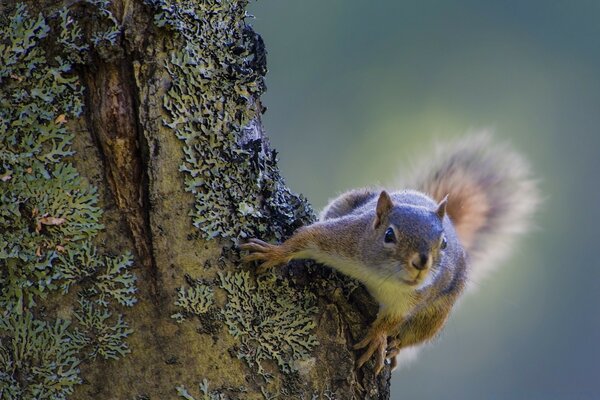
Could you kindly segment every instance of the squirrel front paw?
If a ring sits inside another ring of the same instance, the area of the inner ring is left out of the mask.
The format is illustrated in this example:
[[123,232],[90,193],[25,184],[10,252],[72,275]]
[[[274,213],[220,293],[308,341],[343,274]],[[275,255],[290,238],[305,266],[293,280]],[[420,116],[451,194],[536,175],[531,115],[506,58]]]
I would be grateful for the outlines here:
[[373,354],[375,354],[375,374],[377,375],[382,371],[387,352],[387,332],[376,329],[372,327],[364,338],[352,347],[356,350],[367,348],[357,361],[357,368],[361,367],[370,359]]
[[250,252],[246,255],[242,256],[242,262],[249,263],[255,261],[261,262],[257,269],[256,268],[257,273],[263,273],[271,268],[288,262],[289,258],[287,254],[283,249],[281,245],[275,245],[267,243],[259,239],[253,238],[240,245],[240,249]]

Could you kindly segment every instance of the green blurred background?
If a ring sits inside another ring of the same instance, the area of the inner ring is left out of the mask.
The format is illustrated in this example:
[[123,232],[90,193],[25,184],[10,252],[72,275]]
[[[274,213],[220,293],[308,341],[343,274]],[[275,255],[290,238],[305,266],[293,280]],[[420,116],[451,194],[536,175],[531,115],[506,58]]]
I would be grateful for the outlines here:
[[280,152],[280,165],[290,187],[306,195],[317,209],[342,190],[358,186],[392,182],[411,160],[429,157],[431,140],[459,137],[473,130],[493,128],[499,141],[508,141],[530,159],[546,200],[536,218],[537,228],[520,242],[514,255],[474,293],[465,296],[438,341],[421,353],[417,361],[393,375],[392,399],[600,399],[600,301],[599,225],[600,191],[598,180],[600,166],[600,7],[599,1],[403,1],[309,0],[299,1],[263,0],[250,6],[255,29],[263,36],[268,52],[268,65],[265,124],[272,143]]

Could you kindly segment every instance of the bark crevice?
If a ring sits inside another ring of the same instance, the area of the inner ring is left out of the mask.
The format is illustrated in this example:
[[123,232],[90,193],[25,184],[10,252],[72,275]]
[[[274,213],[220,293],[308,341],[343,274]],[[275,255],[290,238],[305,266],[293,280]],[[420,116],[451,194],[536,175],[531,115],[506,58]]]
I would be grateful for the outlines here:
[[[143,136],[137,113],[138,101],[136,97],[135,81],[130,60],[124,60],[118,63],[96,63],[95,68],[84,72],[83,78],[89,94],[86,98],[88,125],[103,160],[106,180],[112,192],[115,203],[122,213],[131,233],[138,261],[153,278],[153,295],[157,295],[156,270],[156,263],[153,256],[148,193],[144,193],[148,179],[144,171],[148,156],[144,156],[141,143]],[[157,300],[161,296],[151,296]]]

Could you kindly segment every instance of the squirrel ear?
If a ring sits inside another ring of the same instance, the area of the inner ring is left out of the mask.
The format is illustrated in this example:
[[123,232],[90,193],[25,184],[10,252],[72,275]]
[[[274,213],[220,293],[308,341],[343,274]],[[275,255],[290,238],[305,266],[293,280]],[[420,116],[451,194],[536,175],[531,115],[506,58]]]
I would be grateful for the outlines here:
[[446,214],[447,203],[448,201],[448,195],[446,195],[438,204],[436,213],[442,221]]
[[377,228],[381,223],[383,219],[389,212],[392,209],[393,205],[391,198],[387,192],[384,189],[380,194],[378,200],[376,210],[376,217],[374,223],[374,228]]

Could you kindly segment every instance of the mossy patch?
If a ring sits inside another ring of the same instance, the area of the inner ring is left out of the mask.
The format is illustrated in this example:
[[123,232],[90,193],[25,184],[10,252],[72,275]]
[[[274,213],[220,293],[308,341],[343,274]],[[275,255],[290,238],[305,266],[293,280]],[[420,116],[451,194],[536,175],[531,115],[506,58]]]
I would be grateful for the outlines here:
[[[69,127],[71,122],[81,116],[83,88],[73,70],[74,63],[82,61],[90,47],[67,8],[58,9],[50,19],[41,14],[32,15],[24,4],[18,4],[0,17],[0,309],[4,310],[0,317],[0,397],[8,399],[64,399],[80,381],[78,364],[96,357],[117,358],[129,351],[125,339],[131,332],[122,314],[116,311],[116,305],[131,306],[135,303],[135,278],[129,271],[133,262],[131,254],[116,256],[100,254],[93,241],[103,227],[96,189],[89,184],[69,161],[74,134]],[[56,317],[44,302],[53,294],[52,300],[61,302],[61,309],[70,309],[67,303],[78,299],[73,320]],[[70,295],[58,300],[59,294]]]
[[219,273],[220,285],[228,294],[228,301],[223,310],[224,317],[229,333],[240,339],[240,345],[237,351],[237,357],[242,359],[269,382],[272,374],[263,365],[264,360],[273,360],[282,372],[291,373],[297,370],[296,362],[308,358],[311,350],[319,344],[312,332],[315,326],[312,317],[317,310],[315,296],[306,290],[302,291],[291,288],[286,280],[279,279],[272,275],[262,276],[255,280],[247,271],[232,273]]
[[74,385],[81,383],[78,366],[80,362],[78,356],[78,347],[74,344],[68,331],[69,325],[68,321],[58,319],[51,323],[35,319],[31,313],[25,312],[24,314],[6,313],[0,318],[0,399],[64,399],[66,395],[72,393]]
[[208,380],[204,379],[198,385],[199,396],[194,397],[185,386],[181,385],[176,387],[176,391],[179,397],[188,400],[229,400],[240,399],[244,397],[239,395],[247,392],[246,388],[242,387],[238,388],[232,388],[230,387],[210,390]]
[[[265,89],[266,55],[262,40],[246,22],[246,1],[145,0],[154,10],[154,23],[169,32],[173,41],[167,45],[174,50],[168,53],[164,67],[170,80],[163,104],[166,114],[162,122],[182,142],[184,158],[179,170],[183,173],[184,189],[194,195],[194,204],[190,212],[191,220],[205,239],[221,238],[237,243],[247,237],[256,236],[268,239],[283,240],[299,227],[314,221],[314,213],[304,198],[291,192],[285,185],[276,165],[276,151],[270,150],[260,126],[260,116],[263,111],[259,98]],[[222,314],[230,334],[239,339],[240,344],[230,351],[270,382],[274,368],[265,366],[267,361],[274,363],[285,375],[294,373],[298,361],[307,359],[317,342],[313,334],[314,324],[311,318],[316,311],[314,296],[307,291],[294,289],[286,281],[264,276],[256,280],[247,272],[224,273],[219,272],[219,285],[228,295]],[[186,290],[179,288],[177,295],[178,305],[189,314],[194,304],[204,310],[208,292],[198,287]],[[180,322],[185,313],[178,313],[173,316]],[[237,257],[231,257],[226,264],[230,267]]]
[[177,293],[177,300],[175,301],[175,305],[180,308],[180,311],[170,316],[178,322],[182,322],[189,316],[194,315],[199,316],[209,311],[209,308],[214,304],[214,294],[213,290],[210,286],[201,284],[195,284],[189,288],[179,287]]

